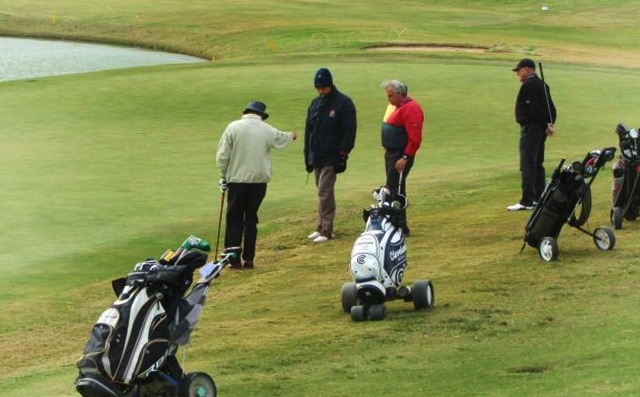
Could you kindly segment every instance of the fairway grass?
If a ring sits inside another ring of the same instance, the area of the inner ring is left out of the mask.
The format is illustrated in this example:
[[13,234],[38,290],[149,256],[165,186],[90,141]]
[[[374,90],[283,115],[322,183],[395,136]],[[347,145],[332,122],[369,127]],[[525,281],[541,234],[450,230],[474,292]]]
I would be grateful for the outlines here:
[[[320,26],[333,38],[355,31],[370,32],[368,42],[383,40],[380,13],[417,26],[430,17],[429,36],[408,29],[401,38],[487,44],[509,35],[514,49],[537,43],[530,54],[542,60],[558,112],[558,135],[547,140],[546,163],[548,176],[561,159],[582,159],[589,150],[617,145],[616,123],[638,127],[636,89],[640,84],[640,69],[616,61],[635,59],[637,49],[613,25],[628,26],[634,2],[571,1],[569,11],[550,5],[557,14],[522,16],[522,2],[460,1],[401,4],[396,11],[356,1],[330,10],[345,15],[328,23],[318,17],[328,2],[283,3],[230,2],[219,9],[243,34],[228,35],[219,62],[139,68],[1,83],[0,206],[0,303],[0,396],[74,396],[75,367],[96,318],[114,301],[110,280],[126,275],[138,261],[158,256],[194,232],[216,246],[220,205],[214,154],[221,133],[251,99],[266,101],[273,126],[298,132],[301,139],[272,155],[274,177],[261,210],[256,271],[226,271],[213,283],[204,313],[185,352],[185,370],[211,373],[221,396],[485,396],[494,397],[640,396],[639,332],[638,223],[625,221],[612,251],[598,251],[591,237],[567,226],[560,233],[558,262],[542,263],[533,247],[523,247],[522,234],[530,213],[505,211],[519,198],[518,129],[513,119],[513,103],[519,84],[511,69],[522,53],[479,55],[352,51],[346,38],[331,48],[298,50]],[[372,204],[371,191],[385,182],[378,128],[387,102],[379,83],[390,78],[401,78],[426,111],[425,138],[408,181],[410,235],[405,282],[430,278],[435,285],[436,307],[416,312],[410,303],[389,302],[385,321],[354,323],[340,308],[340,287],[350,280],[348,262],[353,242],[363,230],[362,209]],[[141,8],[164,24],[148,23],[145,40],[194,53],[195,43],[221,27],[203,15],[204,1],[177,10],[175,2],[115,2],[95,8],[75,2],[26,0],[2,9],[4,31],[27,32],[26,24],[56,12],[56,23],[33,24],[33,32],[120,41],[135,29],[130,22]],[[347,172],[338,178],[336,240],[316,246],[305,238],[315,226],[316,190],[303,168],[302,137],[307,106],[313,97],[312,74],[320,66],[330,67],[337,87],[353,98],[358,112],[358,134]],[[296,34],[299,41],[277,41],[278,52],[259,49],[271,35],[233,19],[249,4],[267,21],[279,20],[282,38]],[[590,229],[609,224],[611,164],[594,180]],[[185,46],[167,38],[177,28],[196,33]],[[426,7],[434,13],[412,15],[413,7]],[[280,13],[300,16],[299,21],[277,18]],[[513,32],[526,22],[522,38]],[[589,41],[577,34],[589,29]],[[245,56],[236,47],[247,44]],[[279,52],[289,42],[292,50]]]
[[[598,251],[590,237],[566,227],[560,237],[560,262],[544,265],[530,246],[518,255],[528,213],[508,213],[504,208],[518,197],[517,132],[510,115],[517,84],[508,63],[393,63],[383,58],[363,69],[361,63],[322,61],[333,69],[337,86],[352,96],[359,109],[359,133],[348,171],[338,181],[337,239],[326,245],[313,245],[304,238],[314,226],[315,190],[302,168],[302,140],[273,155],[274,177],[262,209],[256,271],[236,273],[227,270],[215,284],[202,320],[187,351],[187,369],[211,372],[224,395],[313,395],[322,384],[326,396],[409,394],[426,393],[439,396],[572,395],[579,390],[591,390],[591,395],[633,395],[640,383],[623,375],[638,370],[635,359],[638,293],[635,224],[627,222],[617,234],[618,246],[611,252]],[[266,100],[273,125],[301,132],[307,103],[314,94],[309,82],[318,63],[244,66],[185,65],[116,71],[6,83],[3,118],[8,126],[2,161],[5,211],[0,294],[5,305],[1,316],[2,388],[19,397],[45,386],[52,396],[73,395],[74,363],[81,352],[92,323],[113,299],[109,280],[126,274],[136,262],[175,246],[193,232],[215,243],[220,200],[212,158],[219,134],[251,98]],[[428,126],[424,144],[409,181],[411,235],[406,281],[430,277],[436,287],[436,308],[421,313],[400,302],[388,303],[388,317],[384,322],[356,324],[340,311],[339,286],[350,279],[347,265],[352,242],[362,230],[361,210],[371,203],[370,190],[382,184],[382,163],[377,130],[385,102],[378,82],[399,74],[426,109]],[[588,150],[616,144],[614,125],[633,116],[634,106],[626,86],[640,82],[640,74],[629,70],[574,68],[549,64],[546,69],[560,114],[558,136],[548,140],[547,165],[549,172],[562,157],[582,158]],[[607,166],[594,183],[594,208],[589,227],[608,224],[610,170]]]

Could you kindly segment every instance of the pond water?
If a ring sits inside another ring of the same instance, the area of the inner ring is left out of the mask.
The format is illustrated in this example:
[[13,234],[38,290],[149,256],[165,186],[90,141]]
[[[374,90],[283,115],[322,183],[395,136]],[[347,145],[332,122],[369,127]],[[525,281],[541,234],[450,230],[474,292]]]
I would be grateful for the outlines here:
[[169,64],[203,62],[203,59],[184,55],[125,47],[64,41],[0,37],[0,82],[5,81],[66,74],[80,73],[112,69]]

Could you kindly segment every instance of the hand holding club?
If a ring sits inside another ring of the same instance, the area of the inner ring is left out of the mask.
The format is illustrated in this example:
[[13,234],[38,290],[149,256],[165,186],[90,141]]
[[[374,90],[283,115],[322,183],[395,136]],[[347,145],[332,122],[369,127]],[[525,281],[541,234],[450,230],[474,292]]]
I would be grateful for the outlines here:
[[220,192],[224,194],[228,188],[227,182],[225,178],[221,178],[219,181],[219,186]]

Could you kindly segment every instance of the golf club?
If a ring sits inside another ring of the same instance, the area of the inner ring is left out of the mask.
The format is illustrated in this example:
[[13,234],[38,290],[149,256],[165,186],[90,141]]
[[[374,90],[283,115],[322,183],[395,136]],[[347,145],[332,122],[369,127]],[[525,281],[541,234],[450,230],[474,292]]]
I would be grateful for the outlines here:
[[187,252],[194,248],[207,252],[211,251],[209,243],[202,239],[194,235],[190,235],[173,254],[169,249],[162,257],[166,260],[169,261],[176,258],[175,262],[179,261]]
[[544,77],[543,69],[541,61],[537,64],[539,65],[540,74],[543,85],[543,88],[549,116],[549,124],[553,125],[553,117],[551,111],[549,98]]
[[214,258],[217,258],[217,255],[219,247],[220,236],[222,220],[222,219],[225,197],[226,192],[222,192],[221,198],[220,209],[217,237],[216,241],[215,252]]
[[[398,189],[396,199],[392,202],[393,207],[397,209],[401,209],[402,205],[398,199],[399,196],[402,196],[401,189],[402,191],[402,184],[403,172],[400,172],[399,175]],[[406,198],[405,200],[405,205],[406,203]]]

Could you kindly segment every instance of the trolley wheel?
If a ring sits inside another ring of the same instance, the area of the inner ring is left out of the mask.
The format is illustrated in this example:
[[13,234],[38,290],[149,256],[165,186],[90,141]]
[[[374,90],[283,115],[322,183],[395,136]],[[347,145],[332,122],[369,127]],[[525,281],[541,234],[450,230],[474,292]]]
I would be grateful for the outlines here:
[[374,305],[369,308],[369,315],[371,320],[374,321],[378,321],[383,320],[386,316],[386,307],[383,303],[379,305]]
[[217,397],[217,391],[216,386],[213,380],[208,374],[201,372],[187,373],[181,381],[179,387],[179,397]]
[[614,232],[610,228],[606,227],[599,227],[594,230],[593,236],[594,242],[597,248],[604,251],[613,249],[615,245],[616,240]]
[[558,244],[554,238],[550,237],[545,237],[540,240],[538,247],[538,251],[540,258],[546,262],[550,262],[556,260],[557,260],[559,252]]
[[359,305],[357,306],[352,306],[350,310],[351,318],[352,320],[356,322],[360,322],[365,320],[365,311],[364,306]]
[[623,219],[623,209],[620,207],[614,207],[611,211],[611,223],[615,230],[623,228],[622,227]]
[[429,308],[434,306],[435,302],[435,296],[433,284],[430,280],[416,280],[413,284],[412,291],[412,295],[414,307],[416,310]]
[[352,282],[344,283],[342,287],[341,294],[341,298],[342,308],[345,313],[350,313],[352,307],[357,305],[357,301],[356,284]]

